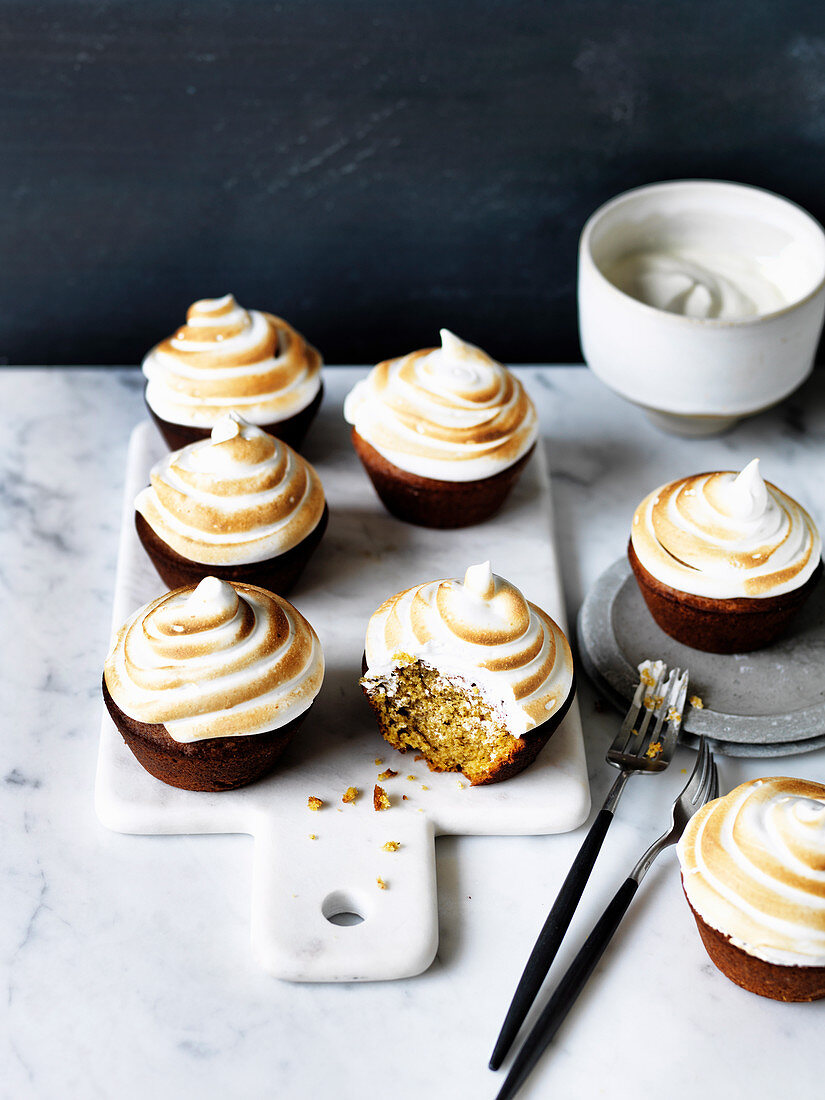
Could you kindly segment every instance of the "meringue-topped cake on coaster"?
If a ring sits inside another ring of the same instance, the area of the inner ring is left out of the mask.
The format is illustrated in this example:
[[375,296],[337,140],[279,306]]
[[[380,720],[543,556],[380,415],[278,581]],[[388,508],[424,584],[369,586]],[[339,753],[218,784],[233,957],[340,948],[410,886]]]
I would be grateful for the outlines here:
[[660,487],[643,500],[634,513],[628,556],[641,591],[652,616],[663,631],[684,644],[700,650],[719,653],[748,652],[769,645],[787,631],[795,614],[814,589],[822,572],[820,536],[810,515],[790,496],[762,478],[756,458],[739,473],[727,471],[703,473],[681,478]]
[[467,569],[464,580],[436,580],[391,596],[373,615],[368,624],[365,648],[365,671],[361,683],[385,739],[397,749],[419,751],[434,771],[460,771],[475,785],[497,782],[520,772],[534,760],[566,713],[575,692],[571,651],[562,630],[544,611],[527,601],[517,587],[491,572],[489,561]]

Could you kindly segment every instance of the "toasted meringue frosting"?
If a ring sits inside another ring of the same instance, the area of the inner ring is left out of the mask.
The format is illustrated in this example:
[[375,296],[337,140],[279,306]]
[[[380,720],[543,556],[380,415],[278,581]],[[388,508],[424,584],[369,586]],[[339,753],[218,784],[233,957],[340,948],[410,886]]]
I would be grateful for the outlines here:
[[283,554],[308,536],[321,519],[325,503],[321,482],[313,467],[284,443],[232,413],[219,418],[208,439],[195,442],[161,459],[151,470],[150,485],[139,493],[134,505],[161,539],[188,560],[213,565],[232,565],[258,562]]
[[388,676],[396,664],[415,658],[447,675],[456,676],[473,684],[502,712],[512,736],[520,736],[550,718],[569,696],[573,680],[572,654],[564,633],[546,613],[526,600],[517,587],[491,572],[489,561],[469,568],[463,580],[449,579],[427,582],[394,595],[378,608],[368,623],[365,648],[367,667],[363,682],[367,685]]
[[118,633],[105,663],[105,683],[115,703],[129,717],[148,724],[162,723],[173,740],[183,743],[210,738],[252,735],[280,728],[307,710],[320,689],[325,669],[321,645],[310,624],[285,599],[257,587],[208,577],[198,584],[171,591],[136,611]]
[[317,396],[321,383],[321,356],[289,323],[269,313],[243,309],[230,293],[221,298],[196,301],[188,310],[186,324],[148,353],[141,366],[147,379],[146,402],[157,415],[168,422],[197,428],[211,427],[222,414],[235,409],[249,422],[260,426],[289,418],[304,409]]
[[825,785],[793,778],[775,777],[745,782],[729,794],[702,807],[690,821],[677,847],[685,890],[692,907],[707,924],[729,937],[737,947],[766,962],[783,965],[825,966]]
[[420,350],[379,364],[346,397],[343,416],[366,442],[400,469],[419,476],[448,481],[473,481],[491,477],[514,464],[533,446],[539,429],[535,408],[518,379],[486,353],[442,329],[442,348]]
[[772,597],[801,587],[813,573],[821,559],[821,540],[812,518],[798,503],[760,476],[758,459],[754,459],[738,474],[734,472],[703,473],[673,481],[652,492],[638,507],[633,518],[631,541],[636,554],[643,567],[660,582],[680,591],[711,598]]

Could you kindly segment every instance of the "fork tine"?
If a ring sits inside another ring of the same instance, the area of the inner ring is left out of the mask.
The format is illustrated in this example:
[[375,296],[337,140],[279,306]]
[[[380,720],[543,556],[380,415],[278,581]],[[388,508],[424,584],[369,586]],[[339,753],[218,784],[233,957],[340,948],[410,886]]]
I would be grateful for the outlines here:
[[666,712],[664,716],[667,720],[665,724],[665,734],[662,746],[662,755],[666,760],[672,757],[678,739],[688,684],[688,671],[675,670],[679,673],[674,683],[672,692],[665,704]]
[[713,763],[707,741],[702,736],[701,744],[694,769],[681,797],[687,798],[691,805],[696,806],[700,797],[709,785]]
[[[641,721],[637,720],[636,724],[638,728],[631,728],[624,744],[620,751],[624,754],[637,755],[639,749],[644,742],[644,738],[653,715],[655,708],[647,708],[646,699],[651,696],[655,699],[659,697],[663,689],[663,683],[667,670],[663,662],[660,667],[654,684],[650,689],[649,693],[645,690],[646,686],[642,680],[636,693],[641,695],[640,704],[642,708]],[[630,749],[631,741],[635,746],[634,751]],[[624,723],[621,731],[624,732]]]

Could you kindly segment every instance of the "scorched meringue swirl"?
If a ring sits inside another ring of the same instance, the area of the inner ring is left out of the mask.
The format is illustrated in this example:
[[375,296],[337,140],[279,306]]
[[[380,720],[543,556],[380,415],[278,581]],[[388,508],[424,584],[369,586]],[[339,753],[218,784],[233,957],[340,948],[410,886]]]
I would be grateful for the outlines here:
[[519,380],[486,353],[442,329],[442,348],[420,350],[379,364],[347,395],[343,414],[359,435],[387,460],[403,470],[423,477],[447,481],[473,481],[494,476],[519,460],[533,446],[539,429],[535,409]]
[[134,505],[162,540],[188,560],[213,565],[231,565],[263,561],[286,552],[311,534],[323,515],[325,500],[320,480],[314,468],[287,445],[232,413],[219,418],[209,437],[163,457],[151,470],[150,485],[139,493]]
[[772,597],[801,587],[817,569],[821,554],[821,539],[811,517],[798,503],[761,477],[757,458],[739,472],[715,472],[698,474],[670,482],[651,493],[635,510],[630,541],[642,566],[659,581],[679,591],[709,598]]
[[428,582],[396,594],[379,607],[368,623],[365,647],[367,667],[364,680],[366,686],[389,675],[395,662],[412,658],[476,685],[489,702],[502,711],[512,736],[520,736],[550,718],[569,696],[573,680],[572,654],[565,635],[549,615],[525,599],[517,587],[491,572],[489,561],[467,569],[463,582],[453,578]]
[[116,705],[129,717],[145,723],[162,723],[171,737],[182,744],[208,738],[259,734],[283,726],[307,710],[323,684],[324,661],[320,643],[310,624],[283,598],[256,587],[209,577],[197,584],[165,594],[134,613],[118,633],[105,664],[105,684]]
[[321,356],[285,320],[268,313],[241,308],[230,293],[221,298],[199,300],[189,308],[185,325],[150,351],[141,365],[147,380],[146,402],[159,417],[171,423],[201,428],[212,426],[221,414],[234,409],[253,425],[269,424],[289,418],[304,409],[317,396],[321,383]]
[[678,845],[685,892],[693,909],[711,927],[729,937],[735,946],[766,962],[783,965],[825,967],[825,785],[800,779],[775,777],[745,782],[726,796],[705,805],[691,820]]

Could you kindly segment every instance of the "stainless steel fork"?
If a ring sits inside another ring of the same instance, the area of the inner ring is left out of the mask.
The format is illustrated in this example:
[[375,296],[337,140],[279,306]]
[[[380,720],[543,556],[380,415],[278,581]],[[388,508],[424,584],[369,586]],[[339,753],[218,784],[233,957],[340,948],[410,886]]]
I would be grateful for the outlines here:
[[619,769],[619,773],[583,843],[548,915],[523,972],[500,1032],[489,1064],[491,1069],[499,1068],[537,995],[569,926],[613,818],[619,799],[630,776],[639,773],[658,774],[669,765],[676,747],[688,685],[688,673],[673,668],[669,674],[663,661],[646,661],[640,666],[640,681],[619,732],[607,752],[606,761]]
[[651,845],[639,860],[606,909],[557,987],[519,1052],[496,1100],[512,1100],[555,1035],[599,961],[618,927],[650,866],[661,852],[678,841],[693,813],[708,801],[718,797],[719,789],[716,765],[706,743],[702,737],[694,769],[685,787],[674,803],[670,828]]

